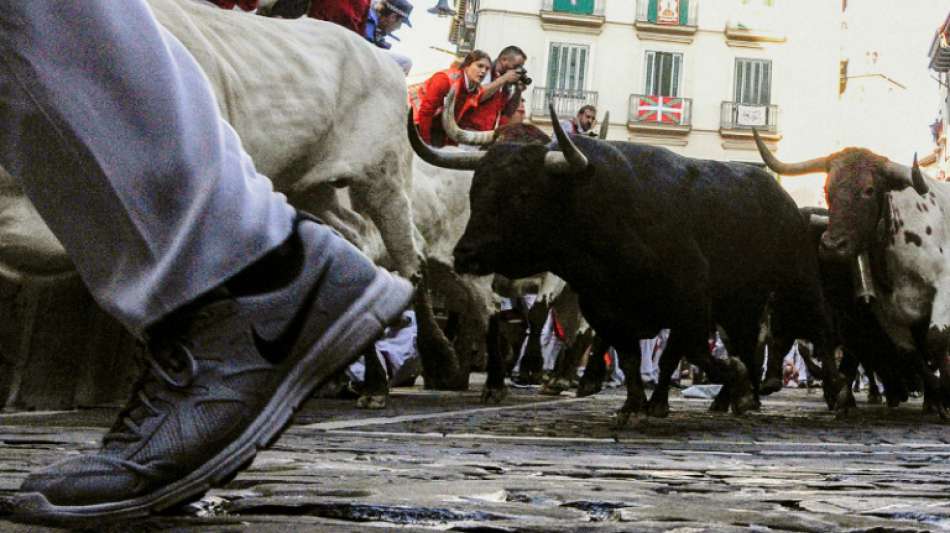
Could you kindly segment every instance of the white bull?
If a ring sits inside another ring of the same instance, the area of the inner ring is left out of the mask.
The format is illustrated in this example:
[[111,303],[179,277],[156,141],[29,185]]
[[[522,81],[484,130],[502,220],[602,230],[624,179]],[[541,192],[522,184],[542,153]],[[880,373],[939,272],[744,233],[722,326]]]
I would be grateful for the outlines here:
[[[209,79],[223,116],[236,130],[259,171],[273,180],[275,187],[297,207],[321,216],[378,262],[383,262],[407,277],[418,275],[422,248],[414,231],[408,194],[411,183],[411,151],[404,134],[405,79],[395,62],[357,35],[338,26],[309,18],[287,20],[258,17],[188,0],[148,0],[158,21],[190,50]],[[65,275],[70,269],[63,250],[6,171],[0,174],[0,275],[9,280]],[[378,246],[360,213],[374,222],[385,246]],[[335,188],[349,186],[350,202],[339,202]]]

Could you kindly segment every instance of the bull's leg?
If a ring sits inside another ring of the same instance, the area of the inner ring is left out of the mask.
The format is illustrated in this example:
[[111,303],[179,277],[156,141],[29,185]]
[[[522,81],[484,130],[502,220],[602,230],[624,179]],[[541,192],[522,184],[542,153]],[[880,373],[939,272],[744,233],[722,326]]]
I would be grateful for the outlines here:
[[593,331],[588,329],[576,337],[574,343],[566,347],[561,353],[557,360],[553,376],[549,386],[551,389],[561,391],[571,388],[577,380],[577,370],[584,353],[589,349],[593,341],[594,337]]
[[[921,326],[911,328],[915,343],[920,348],[917,360],[917,368],[924,385],[924,410],[936,412],[942,420],[948,420],[950,417],[946,408],[942,381],[946,373],[941,371],[941,378],[936,377],[930,364],[935,363],[938,368],[946,355],[946,341],[942,332],[943,328],[935,327],[936,319],[932,316],[931,321],[926,330]],[[936,305],[937,299],[935,298],[933,312],[938,313]]]
[[579,382],[577,393],[577,397],[583,397],[598,393],[602,390],[604,380],[606,379],[606,364],[604,360],[603,355],[610,346],[602,337],[595,335],[594,339],[591,345],[585,370]]
[[506,368],[501,346],[504,341],[500,328],[501,316],[495,313],[489,320],[488,331],[486,336],[487,358],[487,373],[486,380],[482,394],[482,402],[500,403],[507,395],[508,390],[505,383]]
[[[787,350],[783,352],[772,330],[772,314],[771,309],[767,309],[764,315],[758,343],[756,347],[756,358],[759,364],[756,368],[761,368],[763,360],[766,365],[766,375],[759,388],[759,393],[763,395],[769,395],[780,391],[783,387],[783,360]],[[768,346],[768,353],[766,358],[765,350]]]
[[950,289],[950,279],[945,279],[937,285],[939,287],[933,301],[930,324],[927,332],[926,343],[927,355],[930,362],[939,373],[941,390],[940,402],[945,409],[950,409]]
[[388,377],[381,357],[374,349],[364,355],[365,367],[364,385],[357,403],[357,407],[363,409],[383,409],[388,405],[389,390]]
[[428,277],[423,266],[422,275],[418,278],[414,304],[417,320],[417,346],[419,351],[425,388],[439,390],[465,390],[468,386],[468,374],[462,372],[457,355],[448,339],[444,335],[437,324],[433,310],[428,290]]
[[[755,407],[755,402],[748,372],[745,365],[738,358],[731,356],[725,359],[715,358],[708,354],[705,341],[689,353],[693,354],[690,362],[705,371],[712,382],[724,384],[719,396],[728,399],[734,413],[740,415]],[[721,407],[714,402],[710,409]]]
[[[678,352],[675,354],[669,351],[668,347],[670,342],[668,337],[667,342],[667,347],[660,356],[658,381],[648,403],[647,412],[648,416],[664,418],[668,416],[669,412],[669,393],[672,376],[677,370],[682,359],[682,353]],[[676,333],[671,331],[670,338]]]
[[852,385],[856,379],[859,379],[858,367],[859,363],[858,359],[855,354],[844,348],[841,364],[838,371],[844,376],[844,384],[840,387],[835,404],[836,417],[841,418],[847,416],[852,409],[856,408],[856,402],[852,390]]
[[625,403],[617,413],[616,428],[621,429],[625,427],[631,415],[638,415],[644,408],[647,402],[640,373],[641,353],[639,342],[634,342],[632,350],[617,351],[620,366],[624,373],[627,392]]
[[724,340],[728,352],[734,356],[738,356],[749,371],[749,380],[752,391],[752,410],[758,410],[762,407],[759,398],[759,387],[764,360],[758,355],[764,355],[764,349],[761,353],[758,349],[759,323],[756,321],[750,321],[744,313],[739,313],[738,316],[728,316],[722,317],[722,325],[726,333]]
[[541,343],[541,334],[551,306],[537,302],[527,311],[528,333],[525,345],[525,352],[519,367],[519,382],[525,384],[538,384],[542,383],[543,359]]

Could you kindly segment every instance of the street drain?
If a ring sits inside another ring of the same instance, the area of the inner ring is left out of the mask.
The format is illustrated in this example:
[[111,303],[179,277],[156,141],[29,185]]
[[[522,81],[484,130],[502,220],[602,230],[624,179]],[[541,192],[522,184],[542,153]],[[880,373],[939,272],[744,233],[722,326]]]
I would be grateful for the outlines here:
[[248,505],[233,513],[237,515],[304,515],[357,522],[385,522],[404,525],[415,524],[441,524],[453,522],[502,520],[506,517],[480,511],[468,512],[461,512],[443,508],[429,508],[394,506],[343,503],[317,503],[311,502],[298,505],[288,504],[279,505],[264,503],[260,505]]
[[618,509],[632,506],[626,503],[618,502],[590,501],[574,501],[564,503],[559,506],[563,507],[574,508],[583,511],[588,514],[590,521],[598,522],[610,519]]

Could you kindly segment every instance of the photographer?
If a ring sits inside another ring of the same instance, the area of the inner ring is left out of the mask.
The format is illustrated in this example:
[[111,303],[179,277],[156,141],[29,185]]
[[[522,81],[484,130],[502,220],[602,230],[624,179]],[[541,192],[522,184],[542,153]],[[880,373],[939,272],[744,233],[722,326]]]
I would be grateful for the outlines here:
[[565,119],[561,121],[561,126],[564,131],[569,134],[596,136],[592,129],[596,119],[596,108],[592,105],[584,105],[578,111],[577,115],[573,118],[569,119]]
[[521,94],[531,82],[523,66],[527,58],[526,54],[521,48],[512,45],[503,49],[493,63],[489,75],[483,83],[483,91],[479,105],[473,112],[469,120],[475,127],[470,129],[486,131],[495,129],[499,126],[507,124],[513,115],[517,112],[521,99]]

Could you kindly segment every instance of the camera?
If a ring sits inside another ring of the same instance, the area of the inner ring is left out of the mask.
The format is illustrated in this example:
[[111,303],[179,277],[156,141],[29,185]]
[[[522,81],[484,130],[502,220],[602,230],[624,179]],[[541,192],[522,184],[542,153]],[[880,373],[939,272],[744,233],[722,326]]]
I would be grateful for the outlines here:
[[528,77],[526,68],[520,67],[516,69],[516,70],[520,76],[519,82],[526,86],[531,85],[533,81],[532,78]]

